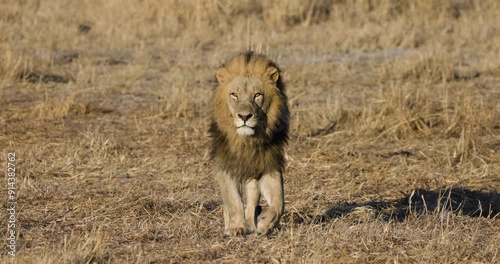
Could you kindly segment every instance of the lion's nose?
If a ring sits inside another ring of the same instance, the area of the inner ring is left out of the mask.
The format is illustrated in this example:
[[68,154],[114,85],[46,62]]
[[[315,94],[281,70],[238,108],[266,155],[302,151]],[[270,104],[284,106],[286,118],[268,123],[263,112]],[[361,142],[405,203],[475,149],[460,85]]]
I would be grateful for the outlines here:
[[244,121],[246,121],[250,119],[253,115],[254,114],[238,114],[238,115],[240,118],[241,119]]

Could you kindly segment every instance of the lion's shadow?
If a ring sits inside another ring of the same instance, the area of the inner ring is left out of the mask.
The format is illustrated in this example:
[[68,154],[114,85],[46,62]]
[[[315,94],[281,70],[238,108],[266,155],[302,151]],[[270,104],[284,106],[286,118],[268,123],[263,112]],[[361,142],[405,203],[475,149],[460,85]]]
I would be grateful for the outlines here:
[[449,188],[445,189],[437,190],[416,189],[398,200],[388,201],[371,201],[364,203],[351,203],[345,202],[334,206],[327,210],[324,214],[317,216],[294,217],[294,223],[305,222],[309,222],[317,224],[327,222],[333,219],[366,212],[372,212],[368,215],[387,221],[403,221],[411,215],[420,215],[432,213],[450,212],[473,217],[481,217],[490,218],[500,216],[500,194],[493,192],[487,192],[470,190],[466,188]]

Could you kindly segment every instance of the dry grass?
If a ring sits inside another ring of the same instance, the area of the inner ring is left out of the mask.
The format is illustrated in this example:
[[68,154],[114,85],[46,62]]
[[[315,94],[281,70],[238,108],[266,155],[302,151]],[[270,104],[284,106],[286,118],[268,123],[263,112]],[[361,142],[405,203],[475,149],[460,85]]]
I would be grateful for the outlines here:
[[[499,263],[500,257],[500,5],[497,0],[403,1],[305,1],[289,0],[276,3],[255,0],[239,1],[218,0],[208,1],[7,1],[0,3],[0,135],[2,173],[6,174],[7,153],[15,151],[18,157],[17,190],[17,257],[17,263],[71,263],[284,262]],[[221,203],[208,155],[208,109],[214,72],[225,59],[248,48],[268,53],[284,68],[292,115],[292,129],[285,180],[286,211],[281,228],[269,237],[224,238],[222,234],[223,225]],[[2,242],[1,262],[9,262],[4,238]],[[6,189],[0,196],[6,211]],[[2,223],[0,234],[7,234],[7,225]]]

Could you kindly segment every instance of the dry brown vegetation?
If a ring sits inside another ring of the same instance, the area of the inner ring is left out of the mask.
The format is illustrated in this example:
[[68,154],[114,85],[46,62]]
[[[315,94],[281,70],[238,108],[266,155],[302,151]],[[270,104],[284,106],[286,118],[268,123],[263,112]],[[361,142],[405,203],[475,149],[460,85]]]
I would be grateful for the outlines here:
[[[3,176],[7,173],[7,152],[17,153],[17,257],[9,259],[22,263],[98,263],[283,262],[500,263],[500,50],[500,3],[496,0],[397,1],[379,0],[258,1],[196,0],[25,1],[7,0],[0,2],[0,159]],[[292,109],[291,138],[287,152],[288,162],[285,176],[286,210],[280,229],[270,236],[224,238],[221,201],[208,157],[209,101],[216,69],[224,60],[248,48],[264,52],[282,66]],[[1,234],[6,234],[6,187],[2,187]],[[8,262],[6,240],[2,237],[1,262]]]

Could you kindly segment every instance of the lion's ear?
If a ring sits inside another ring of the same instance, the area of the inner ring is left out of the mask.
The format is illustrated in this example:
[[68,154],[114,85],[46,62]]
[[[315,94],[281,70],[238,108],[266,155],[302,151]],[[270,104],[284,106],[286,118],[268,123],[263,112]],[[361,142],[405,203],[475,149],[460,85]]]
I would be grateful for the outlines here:
[[215,75],[216,79],[217,79],[218,83],[224,83],[222,82],[226,81],[228,75],[228,71],[223,67],[218,70],[217,71]]
[[275,84],[278,81],[279,77],[279,72],[277,68],[271,66],[267,68],[266,74]]

